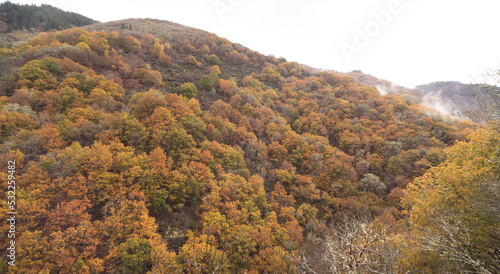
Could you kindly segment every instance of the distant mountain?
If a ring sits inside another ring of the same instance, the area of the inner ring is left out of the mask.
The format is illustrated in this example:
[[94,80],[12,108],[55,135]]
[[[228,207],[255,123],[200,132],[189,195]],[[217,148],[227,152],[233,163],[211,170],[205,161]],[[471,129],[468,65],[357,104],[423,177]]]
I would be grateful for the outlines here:
[[456,81],[440,81],[418,86],[414,89],[407,88],[386,80],[356,70],[344,74],[352,77],[362,84],[375,87],[381,95],[390,94],[401,96],[408,100],[433,109],[446,116],[458,117],[464,119],[468,119],[475,122],[486,123],[490,120],[498,117],[498,111],[499,101],[498,96],[493,94],[500,94],[500,88],[491,85],[473,84],[466,84]]
[[80,27],[98,22],[94,20],[76,13],[64,11],[58,8],[48,5],[42,4],[41,6],[31,5],[21,5],[8,2],[0,4],[0,33],[6,33],[15,30],[30,29],[34,29],[38,31],[58,30],[67,29],[73,27]]
[[498,106],[500,106],[498,95],[500,92],[500,88],[496,86],[481,84],[466,84],[455,81],[439,81],[428,84],[418,86],[415,88],[422,91],[426,94],[423,99],[427,102],[433,102],[438,105],[448,104],[448,109],[454,111],[456,115],[461,115],[470,119],[476,122],[485,123],[493,119],[498,118],[499,114]]

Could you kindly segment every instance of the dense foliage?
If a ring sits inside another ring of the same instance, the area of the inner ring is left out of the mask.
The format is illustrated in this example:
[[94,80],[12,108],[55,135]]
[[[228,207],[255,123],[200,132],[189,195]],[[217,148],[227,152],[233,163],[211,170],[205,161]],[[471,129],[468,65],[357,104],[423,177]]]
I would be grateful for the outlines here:
[[40,6],[32,5],[25,5],[15,4],[8,1],[0,4],[0,33],[14,31],[12,30],[35,29],[39,31],[60,30],[75,27],[79,27],[95,23],[96,21],[76,13],[64,11],[52,6],[44,4]]
[[[416,216],[419,191],[412,187],[404,205],[411,213],[407,223],[400,201],[408,184],[413,184],[414,178],[439,169],[442,163],[458,158],[445,149],[458,141],[464,142],[479,126],[468,121],[446,122],[437,117],[429,117],[419,105],[397,96],[381,96],[375,88],[362,85],[350,77],[328,72],[315,73],[296,63],[263,55],[217,36],[171,23],[148,20],[125,20],[90,27],[86,30],[79,28],[43,34],[24,43],[0,50],[1,77],[0,118],[0,163],[16,160],[18,228],[16,240],[20,260],[10,270],[15,273],[201,273],[269,273],[374,271],[387,272],[422,269],[421,260],[401,249],[414,225],[424,226]],[[2,225],[0,248],[5,251],[8,225]],[[0,195],[2,214],[7,211],[7,200],[3,191]]]

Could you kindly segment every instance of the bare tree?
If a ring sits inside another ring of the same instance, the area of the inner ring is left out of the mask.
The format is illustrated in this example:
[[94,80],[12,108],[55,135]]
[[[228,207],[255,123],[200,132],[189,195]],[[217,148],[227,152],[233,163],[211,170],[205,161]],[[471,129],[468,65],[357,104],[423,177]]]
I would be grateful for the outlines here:
[[500,119],[500,87],[497,86],[500,84],[500,69],[491,69],[485,76],[484,83],[476,84],[467,86],[469,90],[473,96],[474,107],[481,115],[484,122]]
[[332,227],[330,232],[322,239],[317,238],[316,241],[320,246],[320,250],[316,255],[320,258],[321,266],[317,267],[312,267],[309,258],[303,254],[294,258],[298,261],[300,273],[394,273],[396,267],[402,256],[402,237],[397,237],[397,234],[390,232],[391,228],[384,225],[380,222],[372,221],[368,217],[352,216],[344,219]]
[[[500,198],[500,180],[482,182],[477,189],[479,196],[475,199],[463,199],[471,208],[467,214],[448,208],[442,208],[436,211],[428,224],[424,227],[416,227],[420,232],[416,238],[417,245],[423,252],[437,254],[442,262],[441,267],[438,271],[444,273],[500,273],[500,227],[494,225],[500,223],[500,206],[498,202]],[[477,223],[488,224],[484,226],[478,227]],[[482,221],[470,222],[471,218]],[[478,231],[482,231],[481,236],[478,237]]]
[[442,273],[482,273],[486,274],[495,272],[490,271],[486,266],[488,263],[485,258],[481,249],[476,247],[472,235],[471,227],[464,222],[462,218],[450,210],[443,210],[432,219],[432,229],[419,227],[423,233],[419,235],[417,240],[419,249],[427,253],[433,253],[438,255],[443,263],[438,271]]

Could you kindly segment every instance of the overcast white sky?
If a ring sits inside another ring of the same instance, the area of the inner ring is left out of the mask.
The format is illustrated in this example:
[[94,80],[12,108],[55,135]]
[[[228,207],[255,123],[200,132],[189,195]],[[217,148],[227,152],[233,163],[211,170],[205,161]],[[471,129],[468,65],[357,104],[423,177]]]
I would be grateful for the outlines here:
[[478,0],[474,1],[450,0],[313,0],[306,1],[284,0],[181,0],[177,1],[127,0],[84,0],[34,0],[30,1],[12,0],[11,2],[26,4],[48,4],[84,15],[103,22],[128,18],[151,18],[167,20],[208,31],[265,54],[271,54],[318,68],[329,69],[345,72],[355,69],[408,87],[437,81],[456,80],[471,83],[489,69],[499,67],[500,61],[500,0]]

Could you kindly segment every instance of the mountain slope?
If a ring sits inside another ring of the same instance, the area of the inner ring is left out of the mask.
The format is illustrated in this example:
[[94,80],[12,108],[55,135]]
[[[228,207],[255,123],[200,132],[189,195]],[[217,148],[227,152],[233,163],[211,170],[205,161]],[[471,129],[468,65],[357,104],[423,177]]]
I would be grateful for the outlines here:
[[[247,271],[293,273],[301,266],[296,258],[302,250],[312,260],[322,245],[313,239],[332,232],[329,226],[354,215],[391,222],[401,230],[406,229],[399,201],[407,184],[445,160],[444,148],[464,139],[479,126],[469,122],[448,122],[427,115],[425,110],[410,100],[393,95],[381,96],[375,88],[363,85],[351,77],[329,72],[314,72],[296,63],[263,55],[210,33],[169,22],[147,19],[129,19],[43,34],[24,43],[0,49],[0,119],[1,163],[15,160],[20,184],[16,203],[21,229],[18,235],[20,260],[13,272],[35,271],[111,273],[128,271],[241,273]],[[319,261],[315,271],[324,273],[329,266]],[[371,265],[382,272],[390,261]],[[0,248],[7,248],[6,241],[0,241]]]
[[[200,80],[204,68],[197,65],[196,62],[201,61],[204,66],[209,65],[218,65],[225,78],[235,77],[241,80],[246,76],[252,73],[260,73],[263,67],[270,63],[277,63],[278,60],[273,57],[264,56],[245,47],[239,44],[233,43],[226,39],[219,37],[212,33],[184,26],[176,23],[152,19],[127,19],[123,20],[86,26],[84,29],[90,31],[104,31],[108,33],[119,29],[123,35],[129,35],[145,43],[147,50],[157,42],[159,47],[163,46],[165,52],[172,60],[173,66],[160,69],[164,78],[167,87],[175,88],[183,81],[187,81]],[[189,59],[192,55],[197,61],[191,60],[192,66],[184,67],[190,63]],[[128,27],[125,29],[120,29],[122,25]],[[153,61],[150,57],[144,61]],[[129,26],[133,30],[128,30]]]

